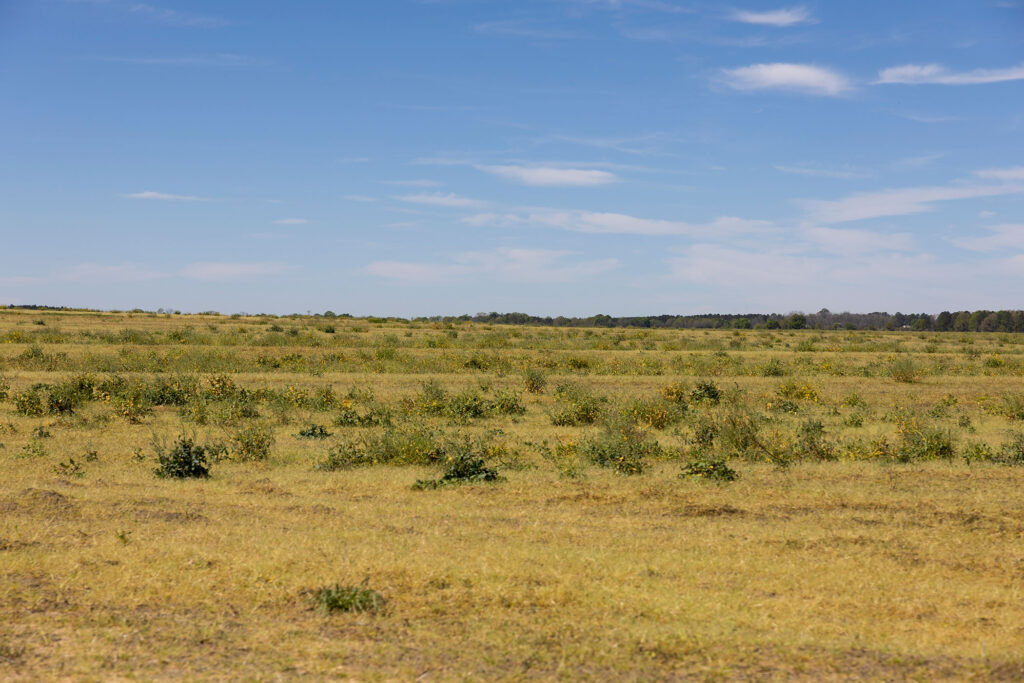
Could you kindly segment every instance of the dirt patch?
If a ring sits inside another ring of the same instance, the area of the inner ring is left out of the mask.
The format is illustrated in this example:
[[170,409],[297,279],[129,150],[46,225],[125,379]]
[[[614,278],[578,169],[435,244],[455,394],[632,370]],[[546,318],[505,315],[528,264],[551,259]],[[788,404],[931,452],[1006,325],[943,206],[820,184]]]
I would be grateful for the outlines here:
[[16,495],[0,503],[0,512],[13,512],[25,514],[33,514],[46,516],[52,519],[72,519],[80,516],[79,506],[68,497],[55,491],[43,489],[27,488]]

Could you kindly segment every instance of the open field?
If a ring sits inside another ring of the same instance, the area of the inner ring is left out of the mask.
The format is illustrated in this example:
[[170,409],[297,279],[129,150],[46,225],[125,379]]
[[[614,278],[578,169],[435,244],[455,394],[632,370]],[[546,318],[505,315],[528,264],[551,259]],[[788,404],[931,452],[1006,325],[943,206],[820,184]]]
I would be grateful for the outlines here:
[[[847,331],[574,329],[349,319],[156,315],[1,310],[0,332],[0,679],[276,679],[336,677],[439,680],[488,678],[645,679],[1022,679],[1024,662],[1024,335]],[[327,610],[316,589],[364,582],[385,604],[366,611]],[[153,470],[182,462],[183,447],[204,454],[210,477],[157,477]]]

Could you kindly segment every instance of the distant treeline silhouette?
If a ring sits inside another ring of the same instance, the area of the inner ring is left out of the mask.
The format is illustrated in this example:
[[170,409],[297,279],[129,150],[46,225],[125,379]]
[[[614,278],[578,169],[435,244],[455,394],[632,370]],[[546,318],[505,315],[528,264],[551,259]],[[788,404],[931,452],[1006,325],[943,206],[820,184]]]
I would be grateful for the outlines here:
[[[649,316],[613,316],[601,314],[586,317],[538,316],[518,312],[504,313],[491,312],[472,315],[415,317],[412,321],[453,323],[470,321],[490,324],[577,327],[683,329],[796,329],[845,330],[893,330],[1024,333],[1024,310],[1008,310],[944,311],[938,314],[873,312],[869,313],[836,313],[823,309],[815,313],[773,313],[676,315],[668,314]],[[7,305],[0,308],[47,311],[96,311],[92,309],[39,305]],[[309,315],[325,318],[353,318],[350,314],[327,312]],[[397,317],[367,317],[370,322],[410,320]],[[154,312],[162,314],[181,314],[179,310],[160,309]],[[300,313],[282,316],[259,315],[269,317],[300,317]],[[130,313],[152,313],[141,309],[132,309]],[[201,315],[222,315],[215,311],[205,311]]]

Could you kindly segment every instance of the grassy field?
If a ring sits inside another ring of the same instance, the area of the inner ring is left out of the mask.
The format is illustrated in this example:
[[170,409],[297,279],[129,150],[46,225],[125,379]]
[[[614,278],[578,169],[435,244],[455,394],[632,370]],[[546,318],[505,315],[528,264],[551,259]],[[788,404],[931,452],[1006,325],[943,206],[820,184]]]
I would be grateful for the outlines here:
[[1024,335],[844,331],[565,329],[351,319],[197,316],[0,310],[0,678],[5,680],[244,679],[336,678],[445,680],[490,678],[643,679],[1023,679],[1024,666]]

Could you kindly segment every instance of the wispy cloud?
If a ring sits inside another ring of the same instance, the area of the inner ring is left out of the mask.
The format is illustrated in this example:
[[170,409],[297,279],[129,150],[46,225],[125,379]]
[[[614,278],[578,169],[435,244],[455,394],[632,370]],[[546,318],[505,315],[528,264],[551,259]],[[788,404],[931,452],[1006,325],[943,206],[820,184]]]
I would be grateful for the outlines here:
[[890,189],[872,192],[857,193],[837,200],[799,200],[811,219],[820,223],[840,223],[881,217],[907,215],[931,211],[935,202],[1024,193],[1024,184],[1007,183],[999,185],[983,185],[971,184]]
[[275,220],[274,223],[280,225],[300,225],[309,223],[308,219],[300,218],[285,218],[283,219]]
[[499,248],[488,251],[463,252],[453,255],[449,261],[444,263],[433,263],[390,261],[377,261],[365,267],[368,273],[396,281],[420,283],[441,283],[483,277],[500,281],[521,283],[552,282],[572,282],[614,269],[620,265],[615,258],[584,261],[573,261],[568,259],[572,252],[557,250],[513,248]]
[[812,23],[816,21],[806,7],[794,7],[788,8],[758,12],[759,11],[736,10],[729,16],[734,21],[751,24],[781,27],[787,27],[799,24]]
[[722,78],[729,87],[742,91],[765,90],[783,90],[815,95],[838,96],[852,90],[852,84],[845,76],[833,70],[809,64],[771,63],[722,70]]
[[965,85],[984,84],[1020,80],[1024,79],[1024,64],[1002,69],[979,69],[963,72],[953,72],[938,64],[929,64],[921,65],[909,64],[901,66],[891,67],[881,70],[876,84],[922,84]]
[[350,194],[348,195],[344,195],[343,199],[347,201],[363,203],[372,203],[378,201],[378,199],[374,197],[364,195],[354,194]]
[[958,246],[973,251],[988,252],[1000,250],[1009,250],[1024,252],[1024,224],[1000,224],[990,228],[990,234],[980,236],[956,238],[950,241]]
[[907,232],[888,233],[851,229],[839,229],[823,227],[810,227],[803,230],[803,235],[806,240],[825,252],[844,255],[868,253],[882,251],[911,251],[914,247],[913,236]]
[[477,169],[508,180],[531,186],[552,187],[586,187],[610,184],[617,181],[618,177],[614,174],[606,171],[590,169],[579,169],[537,166],[497,165],[477,165]]
[[210,201],[210,199],[191,195],[180,195],[147,190],[140,192],[123,195],[124,197],[134,199],[172,201],[187,201],[191,202],[200,201]]
[[984,178],[990,178],[1005,181],[1024,181],[1024,166],[1017,166],[1008,168],[994,169],[984,169],[975,172],[975,175]]
[[69,266],[45,275],[35,276],[19,276],[0,278],[0,284],[11,285],[37,285],[59,283],[95,284],[134,283],[179,278],[212,281],[240,279],[280,274],[289,268],[282,263],[246,263],[200,262],[187,265],[174,272],[133,263],[111,264],[86,263]]
[[779,171],[790,174],[841,179],[860,179],[870,177],[871,173],[867,171],[854,169],[848,167],[834,168],[823,167],[821,165],[809,163],[802,163],[798,164],[777,164],[773,167]]
[[464,218],[463,222],[476,226],[509,227],[519,225],[531,225],[592,234],[623,234],[657,236],[679,235],[700,236],[721,236],[729,234],[765,232],[774,229],[772,222],[724,216],[704,224],[696,224],[680,221],[644,218],[618,213],[583,211],[566,211],[551,209],[546,209],[523,213],[489,213],[477,214]]
[[397,197],[398,200],[409,203],[452,208],[471,208],[483,206],[485,202],[479,200],[462,197],[453,193],[444,194],[440,193],[422,193]]

